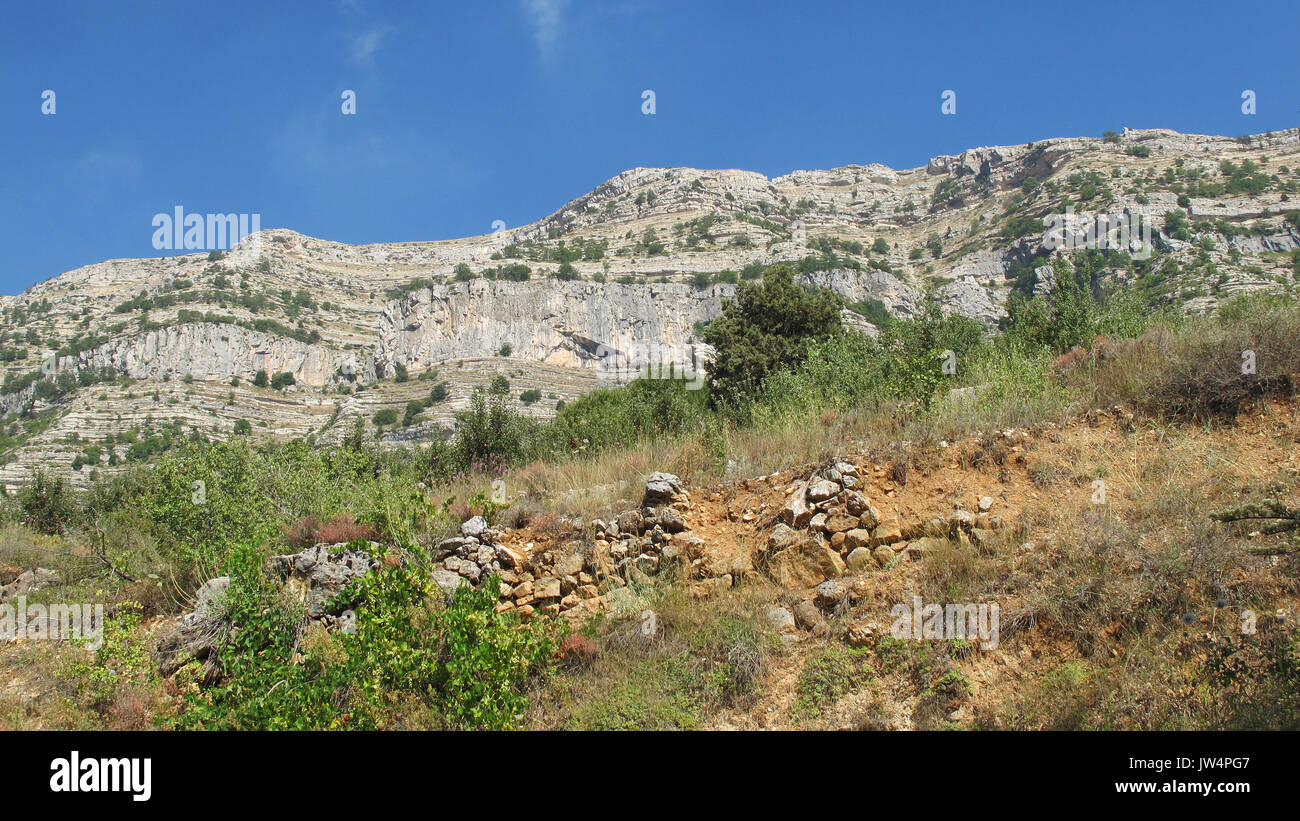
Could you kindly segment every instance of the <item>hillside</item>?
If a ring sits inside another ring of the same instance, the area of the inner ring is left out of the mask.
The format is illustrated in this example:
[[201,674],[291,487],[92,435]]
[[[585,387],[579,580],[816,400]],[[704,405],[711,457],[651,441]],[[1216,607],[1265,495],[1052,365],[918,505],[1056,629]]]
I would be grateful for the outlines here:
[[[794,265],[803,283],[828,287],[845,298],[847,321],[871,334],[888,318],[918,316],[928,303],[996,329],[1013,294],[1050,293],[1053,260],[1064,253],[1046,229],[1064,211],[1138,215],[1153,227],[1153,256],[1107,255],[1090,262],[1095,287],[1138,292],[1151,304],[1199,314],[1242,292],[1293,292],[1300,231],[1292,217],[1300,187],[1300,130],[1233,139],[1153,130],[1127,130],[1104,138],[1048,139],[1028,145],[976,148],[905,171],[865,164],[775,177],[737,170],[632,169],[532,224],[466,239],[350,246],[276,229],[253,234],[231,252],[103,262],[59,275],[0,301],[0,364],[4,372],[0,481],[12,489],[30,479],[32,467],[48,468],[82,486],[190,437],[225,439],[245,427],[254,438],[339,443],[359,420],[386,445],[442,441],[475,388],[505,376],[511,400],[523,414],[541,419],[594,388],[621,381],[600,363],[610,351],[638,369],[654,344],[679,366],[699,366],[711,355],[698,336],[736,287],[778,261]],[[387,408],[397,417],[376,431],[376,415]]]
[[[1057,422],[901,448],[842,440],[833,456],[759,475],[699,486],[632,474],[575,505],[522,501],[487,521],[476,516],[453,528],[432,553],[440,557],[432,577],[448,594],[497,574],[502,589],[478,606],[558,635],[548,667],[520,680],[524,698],[512,723],[527,729],[1185,729],[1295,727],[1295,658],[1292,622],[1300,604],[1294,573],[1297,552],[1253,526],[1233,531],[1213,523],[1211,513],[1264,497],[1298,504],[1300,409],[1292,400],[1264,401],[1229,426],[1162,425],[1116,406]],[[149,585],[121,585],[115,618],[99,657],[71,645],[30,640],[0,644],[0,728],[144,728],[181,720],[181,726],[479,727],[491,719],[425,711],[396,695],[395,685],[380,710],[316,719],[286,693],[273,701],[254,680],[236,719],[202,698],[205,673],[234,651],[211,629],[227,617],[229,577],[205,583],[192,614],[160,613],[157,596],[134,604]],[[267,567],[304,603],[308,626],[289,651],[304,690],[334,666],[352,672],[348,655],[374,651],[332,649],[326,631],[346,631],[346,615],[325,604],[344,582],[398,566],[363,558],[355,542],[272,557]],[[100,583],[89,578],[75,540],[39,537],[10,526],[0,594],[23,588],[34,602]],[[996,602],[1001,612],[992,632],[968,640],[909,641],[896,637],[898,603]],[[522,647],[480,627],[477,640],[510,665]],[[58,570],[22,574],[6,562],[56,559]],[[374,623],[398,645],[409,637],[391,613]],[[466,648],[469,675],[498,673]],[[815,519],[788,513],[797,500],[809,499]],[[357,610],[374,614],[382,594],[376,587]],[[836,495],[811,503],[832,475]],[[1103,476],[1109,498],[1098,505],[1095,484]]]

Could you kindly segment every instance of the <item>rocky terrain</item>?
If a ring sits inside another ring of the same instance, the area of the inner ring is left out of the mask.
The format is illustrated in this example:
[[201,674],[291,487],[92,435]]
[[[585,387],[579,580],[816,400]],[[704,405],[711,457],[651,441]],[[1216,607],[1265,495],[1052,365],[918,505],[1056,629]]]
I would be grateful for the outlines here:
[[[1300,130],[1234,138],[1127,129],[1122,134],[973,149],[900,172],[875,163],[768,178],[754,172],[638,168],[623,173],[533,224],[460,240],[349,246],[277,229],[253,234],[231,251],[103,262],[61,274],[0,301],[0,362],[6,379],[0,395],[0,481],[11,487],[28,479],[33,466],[50,467],[83,487],[93,475],[142,457],[137,444],[157,435],[227,437],[245,424],[252,435],[338,441],[359,418],[373,432],[375,412],[427,398],[441,384],[446,393],[409,424],[389,424],[377,433],[385,443],[416,443],[445,435],[474,388],[505,376],[513,400],[530,416],[550,417],[559,403],[627,377],[608,357],[638,368],[654,355],[691,368],[708,360],[697,335],[741,282],[777,261],[796,264],[803,282],[831,287],[847,300],[846,319],[869,333],[882,316],[912,316],[930,302],[996,328],[1011,293],[1050,290],[1051,257],[1064,252],[1044,226],[1066,211],[1138,215],[1153,225],[1153,258],[1140,269],[1115,264],[1102,279],[1188,311],[1203,311],[1237,292],[1294,289],[1290,252],[1300,247],[1300,229],[1286,219],[1300,190]],[[1166,223],[1170,211],[1185,212],[1187,226]]]
[[[1213,505],[1234,499],[1236,483],[1283,477],[1274,487],[1293,497],[1297,462],[1294,402],[1266,404],[1233,426],[1215,430],[1138,428],[1127,408],[1099,409],[1062,425],[1046,424],[912,450],[903,463],[869,451],[711,487],[689,488],[675,475],[657,472],[637,482],[637,504],[605,519],[550,514],[511,528],[474,516],[434,548],[433,582],[446,593],[498,577],[497,610],[531,618],[557,614],[577,629],[603,616],[630,625],[647,642],[666,642],[661,612],[667,590],[683,590],[699,611],[728,600],[757,611],[774,647],[754,697],[709,717],[706,728],[786,729],[795,727],[903,729],[1044,726],[1041,711],[1060,709],[1047,698],[1061,671],[1123,669],[1122,642],[1133,614],[1098,602],[1087,605],[1089,625],[1070,628],[1053,622],[1058,605],[1074,595],[1066,583],[1093,552],[1076,553],[1067,545],[1116,539],[1111,517],[1132,523],[1187,492],[1180,482],[1209,483],[1195,503],[1207,521]],[[1160,635],[1159,663],[1170,665],[1168,693],[1132,695],[1136,712],[1152,722],[1169,719],[1142,700],[1183,699],[1180,677],[1231,642],[1238,616],[1214,610],[1262,595],[1277,609],[1261,616],[1261,630],[1284,631],[1296,602],[1293,588],[1270,575],[1280,567],[1272,536],[1251,531],[1209,582],[1195,568],[1162,559],[1204,549],[1152,531],[1140,534],[1140,547],[1111,543],[1105,589],[1118,599],[1171,584],[1193,630]],[[897,669],[895,603],[978,590],[1001,603],[1001,633],[985,646],[976,641],[917,670]],[[266,571],[303,603],[307,618],[327,631],[348,631],[364,603],[339,600],[348,583],[381,567],[355,543],[318,545],[269,559]],[[230,579],[221,576],[198,590],[195,611],[153,624],[159,670],[170,676],[187,659],[206,661],[209,676],[220,675],[216,649],[229,628],[220,602]],[[881,676],[848,680],[830,696],[811,688],[828,660],[844,655]],[[1100,506],[1082,477],[1094,471],[1112,476],[1115,498]],[[1229,471],[1209,455],[1230,452],[1251,457]],[[37,568],[11,583],[13,590],[53,574]],[[1083,703],[1093,695],[1086,690],[1050,696]],[[534,714],[531,726],[546,726],[544,715]],[[1216,605],[1207,584],[1223,591]],[[930,683],[919,688],[909,675]]]

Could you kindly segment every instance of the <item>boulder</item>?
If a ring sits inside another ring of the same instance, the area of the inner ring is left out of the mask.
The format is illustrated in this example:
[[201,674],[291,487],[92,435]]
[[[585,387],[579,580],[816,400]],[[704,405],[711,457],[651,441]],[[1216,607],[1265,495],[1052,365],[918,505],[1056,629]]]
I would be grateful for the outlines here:
[[450,595],[459,587],[469,583],[459,574],[452,571],[440,568],[433,571],[431,575],[431,579],[436,586],[443,590],[445,594]]
[[813,587],[828,579],[842,575],[846,568],[844,562],[836,552],[817,537],[804,533],[794,543],[770,557],[767,566],[768,573],[776,584],[789,589],[800,589]]
[[914,557],[919,558],[929,554],[949,547],[951,543],[948,539],[937,537],[926,537],[910,542],[906,548],[907,552]]
[[560,598],[561,594],[561,584],[560,579],[552,577],[548,577],[535,580],[533,587],[533,597],[536,599],[545,599]]
[[875,544],[889,544],[902,540],[902,533],[899,521],[896,516],[891,516],[881,522],[872,532],[872,539]]
[[812,630],[824,623],[824,617],[821,612],[811,601],[805,600],[795,605],[793,615],[798,626],[806,630]]
[[230,581],[229,575],[207,580],[196,592],[195,612],[214,617],[224,615],[228,596]]
[[824,610],[834,610],[847,603],[849,593],[846,585],[836,580],[827,580],[816,587],[816,604]]
[[807,498],[809,502],[816,503],[828,500],[839,494],[841,490],[840,486],[835,482],[828,480],[820,480],[809,486],[807,492]]
[[778,523],[773,529],[769,536],[767,543],[767,550],[774,552],[784,550],[795,542],[800,536],[799,532],[795,530],[783,523]]
[[462,523],[460,527],[460,531],[463,536],[468,537],[477,538],[483,535],[488,529],[488,525],[484,517],[476,515]]
[[763,613],[764,620],[771,629],[778,633],[788,633],[797,629],[795,618],[791,611],[785,607],[774,605],[766,607]]
[[686,497],[684,484],[680,478],[673,474],[661,472],[655,472],[648,479],[645,488],[643,505],[652,507],[670,504]]
[[869,569],[872,565],[873,554],[871,550],[864,546],[859,546],[852,550],[847,557],[847,568],[850,573],[860,573]]
[[660,528],[667,533],[678,533],[686,531],[688,528],[684,519],[678,511],[670,507],[662,507],[654,516],[652,520],[654,525]]
[[859,491],[850,491],[845,494],[844,501],[846,511],[851,515],[860,516],[868,510],[871,506],[867,497]]
[[828,517],[825,524],[825,531],[832,533],[847,532],[859,526],[859,520],[857,517],[837,513]]
[[645,525],[644,518],[639,510],[632,509],[623,512],[617,518],[616,525],[619,533],[638,536],[645,530]]
[[480,543],[478,539],[469,537],[460,536],[446,539],[438,544],[438,551],[441,553],[455,553],[462,556],[466,551],[472,548],[476,550]]
[[851,551],[858,548],[871,545],[872,535],[870,531],[862,528],[855,528],[845,532],[845,539],[844,546]]
[[807,526],[813,517],[814,513],[807,504],[806,494],[807,490],[806,483],[800,482],[779,514],[780,521],[793,528],[802,528]]
[[575,551],[566,555],[555,564],[554,572],[559,576],[575,576],[581,572],[584,568],[585,563],[584,558],[581,553]]

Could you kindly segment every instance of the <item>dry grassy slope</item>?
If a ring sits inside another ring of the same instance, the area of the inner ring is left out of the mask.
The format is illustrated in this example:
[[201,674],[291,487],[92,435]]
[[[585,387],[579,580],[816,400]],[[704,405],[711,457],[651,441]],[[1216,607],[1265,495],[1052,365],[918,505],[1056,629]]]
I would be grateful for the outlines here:
[[[1176,160],[1217,180],[1219,161],[1253,159],[1278,179],[1260,196],[1193,200],[1191,212],[1268,234],[1281,229],[1279,215],[1293,205],[1280,190],[1300,176],[1300,131],[1261,135],[1248,146],[1228,138],[1128,130],[1117,144],[1091,138],[1051,139],[1030,145],[981,148],[934,159],[924,167],[899,171],[876,165],[798,172],[771,179],[751,172],[634,168],[537,222],[501,233],[454,240],[350,246],[279,230],[267,230],[214,264],[202,253],[169,258],[109,261],[70,271],[0,300],[0,330],[6,348],[23,349],[26,358],[0,362],[2,376],[26,374],[80,334],[106,335],[112,348],[138,347],[140,311],[114,312],[114,306],[143,292],[156,297],[177,280],[189,280],[200,300],[149,311],[149,321],[174,327],[180,310],[214,312],[247,322],[266,318],[322,337],[306,349],[277,337],[248,339],[238,366],[215,365],[189,350],[156,350],[157,374],[206,382],[210,393],[234,390],[235,403],[249,406],[248,417],[221,408],[201,430],[221,434],[244,417],[259,431],[298,435],[320,429],[336,407],[344,423],[384,402],[400,411],[409,391],[385,378],[373,383],[363,401],[347,399],[330,373],[338,362],[356,360],[362,383],[391,375],[395,363],[406,361],[413,375],[430,366],[442,369],[460,403],[478,380],[475,368],[459,373],[428,352],[443,349],[429,340],[476,340],[468,359],[493,359],[503,337],[519,341],[508,361],[523,383],[567,399],[594,385],[578,353],[554,348],[569,332],[612,343],[614,335],[658,334],[657,342],[686,343],[693,330],[681,313],[716,311],[729,286],[716,286],[701,298],[684,286],[631,308],[614,279],[687,281],[692,275],[798,258],[809,252],[799,238],[833,237],[869,246],[879,237],[890,245],[888,253],[855,255],[863,270],[839,269],[814,278],[853,299],[879,299],[898,314],[912,313],[924,301],[927,282],[944,308],[994,322],[1009,291],[1008,262],[1036,250],[1038,239],[1009,242],[999,237],[1008,204],[1027,176],[1064,183],[1073,173],[1097,170],[1108,180],[1114,201],[1099,196],[1085,207],[1159,216],[1176,205],[1176,196],[1158,185],[1134,186],[1135,174],[1172,168]],[[438,286],[464,295],[455,314],[409,339],[410,302],[384,293],[419,277],[444,282],[461,262],[476,272],[499,263],[489,257],[509,241],[554,250],[560,242],[607,241],[604,260],[573,263],[584,279],[605,274],[612,284],[564,296],[549,316],[507,307],[500,295],[522,287],[555,300],[561,283],[537,279],[555,271],[556,263],[525,260],[534,268],[534,282]],[[55,418],[39,431],[15,430],[21,443],[7,452],[0,482],[21,482],[34,464],[66,471],[86,440],[121,431],[108,420],[148,414],[147,408],[97,386],[79,391],[75,401],[34,408]],[[1287,261],[1265,253],[1257,236],[1232,240],[1211,233],[1216,246],[1207,252],[1175,239],[1166,243],[1169,255],[1185,269],[1172,279],[1176,298],[1198,310],[1240,291],[1290,288]],[[294,371],[300,387],[277,397],[248,385],[260,354],[268,366]],[[1011,208],[1014,215],[1044,217],[1077,198],[1066,186],[1057,197],[1041,193]],[[256,313],[210,293],[221,275],[229,281],[226,291],[267,296],[267,305]],[[280,296],[304,290],[318,307],[290,317]],[[942,257],[909,258],[933,234],[945,238]],[[956,201],[931,205],[933,190],[945,179],[955,182]],[[647,257],[641,244],[650,229],[667,245],[666,254]],[[691,245],[690,223],[705,217],[717,218],[706,237]],[[25,397],[3,400],[10,426],[24,404]],[[548,398],[528,410],[539,415],[554,413],[555,400]],[[208,419],[213,410],[200,406],[175,415]],[[280,420],[273,424],[256,409],[277,407]],[[1219,275],[1190,267],[1200,255]],[[895,273],[870,270],[871,260],[886,262]],[[450,406],[433,412],[440,425],[449,416]],[[1126,152],[1139,146],[1151,150],[1147,159]],[[144,384],[131,392],[152,395],[155,384]],[[82,407],[83,417],[66,418],[72,407]],[[74,479],[84,485],[91,466]],[[244,384],[229,388],[232,373]],[[743,235],[750,247],[733,245]]]
[[[1277,401],[1226,426],[1206,427],[1138,423],[1123,409],[1096,411],[1064,425],[1049,425],[909,451],[904,458],[885,459],[880,453],[844,454],[866,482],[862,490],[885,517],[896,514],[905,529],[957,509],[977,511],[979,498],[989,496],[1008,526],[993,548],[958,547],[841,578],[851,590],[852,612],[831,619],[825,635],[797,631],[774,650],[756,700],[712,717],[713,726],[721,728],[867,727],[912,729],[922,689],[904,675],[883,675],[830,705],[815,720],[795,713],[800,677],[808,662],[869,627],[876,637],[890,633],[890,607],[919,593],[926,603],[997,602],[1003,610],[1000,647],[943,662],[969,680],[969,694],[944,706],[945,721],[957,726],[1050,727],[1054,699],[1064,697],[1046,685],[1069,662],[1083,663],[1097,677],[1127,675],[1129,665],[1165,665],[1157,679],[1134,679],[1131,698],[1172,710],[1195,691],[1193,682],[1215,635],[1232,635],[1238,609],[1258,609],[1262,625],[1274,611],[1300,616],[1300,592],[1282,560],[1245,554],[1242,547],[1270,537],[1239,538],[1210,523],[1210,511],[1265,493],[1300,503],[1300,404]],[[706,488],[693,488],[685,515],[690,535],[705,541],[706,567],[729,568],[739,556],[757,564],[792,482],[808,477],[819,465]],[[769,601],[789,605],[814,597],[814,589],[779,589],[759,573],[750,573],[744,599],[751,608]],[[552,531],[525,527],[507,534],[508,543],[546,551],[560,546]],[[696,579],[695,593],[707,608],[709,599],[740,595]],[[1080,588],[1093,589],[1105,602],[1071,602]],[[1093,505],[1094,479],[1106,482],[1106,505]],[[1197,624],[1187,629],[1177,621],[1185,611],[1194,614]],[[910,465],[905,483],[897,480],[898,464]],[[1222,596],[1229,609],[1215,615],[1214,601]],[[866,642],[868,660],[875,653],[875,639]],[[1152,628],[1139,637],[1138,621]]]
[[[983,549],[958,547],[841,578],[851,591],[852,611],[830,618],[823,634],[799,631],[772,645],[754,697],[707,711],[704,726],[721,729],[1004,727],[1037,728],[1102,722],[1108,727],[1176,726],[1208,693],[1200,684],[1209,654],[1236,632],[1236,613],[1247,606],[1260,612],[1260,631],[1293,629],[1300,605],[1293,558],[1254,556],[1242,549],[1272,538],[1235,534],[1209,522],[1209,511],[1249,498],[1272,496],[1300,504],[1300,402],[1272,401],[1225,425],[1165,425],[1137,419],[1123,409],[1098,410],[1070,421],[931,446],[841,454],[857,467],[865,493],[886,517],[897,513],[904,526],[993,497],[993,512],[1007,519],[1006,539]],[[704,541],[706,563],[713,573],[759,557],[790,484],[821,466],[810,464],[769,475],[692,489],[684,514],[691,535]],[[940,641],[927,669],[885,666],[891,607],[915,593],[928,602],[997,602],[1003,609],[1000,646],[965,656],[948,653]],[[60,675],[77,650],[60,645],[28,641],[0,645],[0,727],[68,727],[87,721],[61,694]],[[662,641],[690,639],[691,626],[730,606],[753,612],[771,604],[792,605],[815,595],[812,589],[778,589],[757,572],[730,590],[696,577],[685,585],[685,601],[664,612]],[[598,661],[595,669],[559,678],[576,690],[566,699],[537,698],[528,719],[536,727],[566,726],[572,706],[621,686]],[[862,654],[850,663],[869,674],[809,715],[802,690],[817,663],[851,644]],[[568,540],[539,522],[507,531],[503,542],[535,552],[555,551]],[[151,723],[149,700],[116,704],[111,726],[146,727]],[[969,683],[964,690],[936,700],[933,684],[941,674],[958,674]],[[1106,481],[1106,506],[1094,506],[1092,481]],[[1275,611],[1289,615],[1286,628],[1269,617]],[[1184,612],[1196,618],[1190,627],[1178,622]],[[1217,612],[1217,597],[1230,605]],[[602,653],[619,652],[607,642]]]

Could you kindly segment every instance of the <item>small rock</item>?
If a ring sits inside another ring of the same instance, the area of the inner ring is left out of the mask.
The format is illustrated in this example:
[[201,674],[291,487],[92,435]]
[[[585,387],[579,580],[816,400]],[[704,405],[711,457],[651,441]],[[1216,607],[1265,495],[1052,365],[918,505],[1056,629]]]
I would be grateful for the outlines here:
[[896,542],[902,539],[901,527],[897,517],[891,516],[883,521],[873,530],[872,537],[875,544],[887,544]]
[[467,584],[466,580],[459,574],[445,569],[436,569],[431,573],[432,582],[449,595],[461,586]]
[[584,559],[582,555],[576,551],[567,555],[556,563],[554,573],[559,576],[575,576],[583,570],[584,566]]
[[644,520],[640,511],[633,509],[624,512],[617,517],[617,529],[619,533],[637,536],[641,535],[645,528]]
[[836,496],[840,491],[840,487],[837,483],[826,480],[822,480],[813,484],[808,488],[807,495],[808,500],[815,503],[827,500]]
[[800,482],[778,515],[781,521],[790,527],[799,528],[807,526],[814,514],[808,506],[806,498],[806,484]]
[[856,517],[837,513],[828,518],[825,525],[825,531],[832,533],[847,532],[858,527],[860,520]]
[[559,598],[561,595],[561,583],[560,579],[552,577],[546,577],[535,581],[533,588],[533,594],[535,599],[548,599]]
[[845,531],[845,547],[851,550],[870,545],[872,536],[869,530],[858,528]]
[[873,555],[870,549],[863,546],[859,546],[851,551],[847,558],[847,567],[850,573],[861,573],[868,569],[871,565]]
[[863,621],[855,622],[849,626],[845,634],[845,640],[851,647],[862,647],[870,645],[874,639],[874,629],[871,624]]
[[839,607],[848,597],[848,588],[841,582],[834,580],[829,580],[817,586],[816,591],[816,604],[824,610],[831,610]]
[[824,618],[820,610],[814,605],[812,601],[806,600],[800,602],[795,606],[793,614],[797,624],[802,628],[806,630],[811,630],[824,622]]
[[764,609],[764,619],[770,628],[779,633],[787,633],[797,629],[796,621],[790,610],[781,606],[771,605]]
[[484,517],[476,515],[461,524],[460,529],[463,536],[476,538],[483,534],[488,529],[488,525]]
[[863,494],[857,491],[851,491],[845,494],[844,502],[846,510],[850,515],[860,516],[868,510],[871,506],[867,497]]
[[685,495],[685,489],[681,479],[675,475],[662,472],[655,472],[649,478],[646,484],[643,505],[652,507],[670,503],[677,500]]

